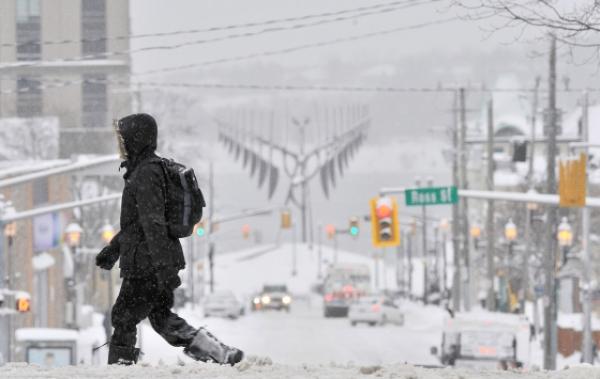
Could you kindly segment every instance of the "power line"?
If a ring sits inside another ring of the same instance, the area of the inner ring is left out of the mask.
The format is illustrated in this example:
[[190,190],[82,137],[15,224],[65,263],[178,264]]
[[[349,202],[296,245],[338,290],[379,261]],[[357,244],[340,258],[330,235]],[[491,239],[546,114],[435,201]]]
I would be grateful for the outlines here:
[[[315,85],[262,84],[258,83],[253,84],[227,83],[188,83],[166,82],[140,81],[132,82],[124,80],[100,79],[88,79],[66,80],[56,78],[44,81],[47,83],[33,88],[26,88],[11,90],[0,90],[3,94],[26,93],[33,89],[49,89],[65,87],[85,83],[97,84],[98,83],[122,86],[135,86],[184,89],[200,89],[262,91],[327,92],[362,93],[452,93],[458,90],[459,86],[404,86],[349,86]],[[493,93],[523,93],[532,92],[532,88],[496,88],[474,87],[464,87],[468,92]],[[567,93],[577,93],[582,92],[584,88],[571,88],[557,91]],[[600,92],[600,88],[585,88],[589,92]]]
[[383,9],[372,10],[360,13],[343,16],[338,16],[334,18],[319,20],[308,23],[270,27],[262,30],[239,33],[216,37],[183,42],[182,43],[150,46],[140,48],[91,54],[81,56],[51,60],[29,62],[17,62],[4,65],[4,68],[13,68],[34,67],[41,66],[48,63],[55,63],[76,62],[97,59],[104,59],[122,56],[127,56],[133,54],[161,50],[173,50],[185,47],[201,45],[238,39],[258,36],[271,33],[298,30],[333,23],[369,16],[394,12],[405,9],[411,8],[417,6],[435,2],[441,0],[427,0],[420,2],[422,0],[412,0],[406,4],[406,0],[402,6],[394,5],[396,6],[378,7]]
[[[19,43],[1,43],[0,47],[46,46],[61,45],[79,43],[89,43],[110,41],[127,40],[155,37],[164,37],[203,33],[232,30],[262,26],[267,26],[282,23],[298,21],[304,21],[316,18],[321,18],[371,10],[387,7],[406,5],[410,6],[419,5],[417,0],[403,0],[376,4],[372,5],[346,9],[335,11],[324,12],[294,17],[281,18],[255,22],[250,22],[194,29],[179,30],[167,32],[162,32],[138,34],[129,34],[107,37],[72,39],[38,41],[32,40]],[[431,0],[421,3],[421,4],[438,2],[442,0]]]
[[329,46],[341,43],[355,41],[394,33],[403,31],[419,29],[430,26],[441,25],[461,19],[458,17],[451,17],[443,19],[406,26],[399,27],[373,32],[347,37],[338,38],[332,40],[313,43],[309,43],[281,49],[261,52],[238,56],[209,60],[183,65],[163,68],[131,74],[135,76],[169,72],[203,67],[218,64],[236,62],[255,58],[266,57],[290,53],[306,49]]

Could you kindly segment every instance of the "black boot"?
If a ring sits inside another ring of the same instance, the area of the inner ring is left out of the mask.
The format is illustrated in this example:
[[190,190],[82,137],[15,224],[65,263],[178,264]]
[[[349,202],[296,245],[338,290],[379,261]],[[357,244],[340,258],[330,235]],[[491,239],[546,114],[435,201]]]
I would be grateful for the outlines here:
[[184,353],[193,359],[205,362],[210,362],[210,361],[221,364],[227,364],[234,365],[243,359],[243,352],[236,348],[228,346],[219,341],[218,339],[204,328],[199,328],[193,339],[188,346],[184,349]]
[[108,364],[131,365],[137,363],[140,351],[139,348],[117,345],[110,343],[109,346]]

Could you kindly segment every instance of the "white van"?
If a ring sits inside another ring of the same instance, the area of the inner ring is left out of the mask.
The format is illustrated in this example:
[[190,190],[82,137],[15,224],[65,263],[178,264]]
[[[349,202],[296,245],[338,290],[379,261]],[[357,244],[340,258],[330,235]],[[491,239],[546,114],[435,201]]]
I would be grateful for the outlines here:
[[437,347],[432,347],[431,354],[438,355],[442,364],[459,367],[501,369],[525,367],[530,367],[530,327],[528,321],[523,315],[489,312],[480,310],[472,313],[461,313],[451,317],[447,317],[444,322],[441,345],[439,352]]

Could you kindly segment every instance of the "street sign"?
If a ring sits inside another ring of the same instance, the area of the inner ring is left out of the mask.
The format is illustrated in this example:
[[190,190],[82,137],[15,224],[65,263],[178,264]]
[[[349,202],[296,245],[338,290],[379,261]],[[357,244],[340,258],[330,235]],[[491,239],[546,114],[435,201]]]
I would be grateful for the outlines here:
[[431,187],[411,189],[405,189],[405,204],[408,206],[441,205],[446,204],[453,204],[458,202],[458,192],[456,186],[452,186],[448,187]]

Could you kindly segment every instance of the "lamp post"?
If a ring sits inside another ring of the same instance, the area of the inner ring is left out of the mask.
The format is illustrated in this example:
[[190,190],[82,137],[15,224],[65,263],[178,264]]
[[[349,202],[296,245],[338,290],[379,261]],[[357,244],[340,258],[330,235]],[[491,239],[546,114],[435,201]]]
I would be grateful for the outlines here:
[[[6,283],[9,290],[14,290],[14,284],[12,278],[13,273],[12,254],[12,249],[17,230],[15,221],[5,224],[4,229],[4,236],[6,237],[8,246],[7,253],[7,264]],[[12,315],[7,313],[7,321],[8,355],[6,360],[9,362],[12,361],[13,351],[13,341],[14,335],[12,323]]]
[[506,262],[506,266],[505,275],[507,299],[505,308],[507,312],[510,312],[510,298],[509,296],[511,291],[510,286],[510,267],[513,254],[514,243],[518,235],[518,232],[516,226],[510,217],[508,221],[505,225],[505,238],[508,243],[508,252]]
[[[105,244],[109,244],[112,240],[115,234],[114,228],[107,220],[101,230],[101,238]],[[108,310],[112,309],[111,308],[113,303],[113,294],[114,290],[113,285],[113,279],[112,270],[109,270],[107,274],[108,278]],[[107,328],[107,337],[111,331],[112,325],[111,321],[110,312],[108,311],[105,317],[107,318],[106,322]]]
[[481,236],[481,229],[479,225],[477,224],[475,224],[471,226],[470,230],[470,234],[474,242],[474,245],[475,249],[478,249],[479,240]]
[[560,248],[561,246],[562,254],[561,261],[563,266],[566,262],[568,257],[569,249],[572,244],[573,240],[573,235],[571,227],[566,217],[563,217],[558,227],[557,238]]
[[70,223],[65,230],[65,239],[70,249],[71,257],[73,263],[74,269],[71,277],[67,279],[67,286],[68,300],[71,305],[71,318],[69,323],[71,328],[78,329],[78,299],[76,286],[77,282],[78,263],[77,254],[77,247],[79,246],[83,230],[79,224],[75,223]]

